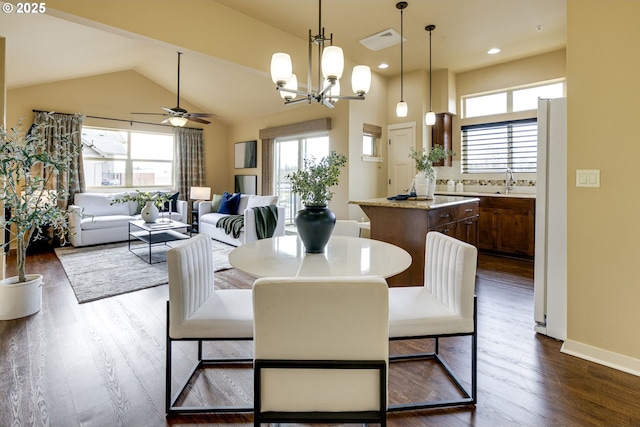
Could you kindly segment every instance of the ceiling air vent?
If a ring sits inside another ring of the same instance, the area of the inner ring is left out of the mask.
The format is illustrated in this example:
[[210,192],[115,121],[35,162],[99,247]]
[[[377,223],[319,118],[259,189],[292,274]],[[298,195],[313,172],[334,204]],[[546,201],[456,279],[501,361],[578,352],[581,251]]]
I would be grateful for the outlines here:
[[[395,30],[390,28],[365,38],[359,41],[363,45],[369,49],[375,51],[381,50],[388,47],[393,46],[400,43],[401,35]],[[404,38],[405,43],[407,38]]]

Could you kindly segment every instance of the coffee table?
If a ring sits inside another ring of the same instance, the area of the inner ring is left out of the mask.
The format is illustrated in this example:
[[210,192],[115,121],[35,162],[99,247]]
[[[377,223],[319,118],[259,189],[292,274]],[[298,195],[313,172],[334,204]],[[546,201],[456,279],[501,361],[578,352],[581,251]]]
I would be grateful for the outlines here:
[[[177,221],[173,221],[148,223],[142,220],[129,221],[128,250],[150,264],[162,262],[166,262],[166,256],[163,260],[152,262],[152,246],[160,244],[165,244],[172,241],[182,240],[190,238],[186,233],[189,231],[190,225]],[[131,246],[132,241],[138,240],[146,243],[148,248],[148,260],[139,253],[140,251],[133,250]]]

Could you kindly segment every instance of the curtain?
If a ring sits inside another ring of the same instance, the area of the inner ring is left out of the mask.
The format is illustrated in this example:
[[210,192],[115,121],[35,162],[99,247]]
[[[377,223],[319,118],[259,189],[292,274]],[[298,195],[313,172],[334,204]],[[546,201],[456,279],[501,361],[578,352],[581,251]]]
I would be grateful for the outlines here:
[[180,193],[179,199],[188,201],[190,188],[193,186],[205,186],[205,180],[204,142],[202,129],[175,127],[174,131],[175,141],[175,150],[174,161],[176,166],[175,171],[177,191]]
[[273,154],[274,138],[268,138],[266,139],[262,139],[262,175],[261,194],[264,195],[274,194],[273,175],[273,171],[274,167],[273,162]]
[[[83,117],[80,115],[75,115],[37,111],[34,114],[34,125],[44,124],[44,136],[46,143],[46,149],[51,152],[64,142],[59,140],[58,135],[71,134],[71,140],[66,147],[81,145],[81,133]],[[58,202],[60,208],[66,209],[76,193],[85,192],[85,184],[83,168],[82,153],[74,157],[68,171],[53,177],[49,184],[49,190],[55,190],[60,194],[68,194],[67,198],[60,198]],[[34,172],[39,173],[46,178],[51,171],[41,167],[40,170]],[[66,148],[63,143],[62,148]]]

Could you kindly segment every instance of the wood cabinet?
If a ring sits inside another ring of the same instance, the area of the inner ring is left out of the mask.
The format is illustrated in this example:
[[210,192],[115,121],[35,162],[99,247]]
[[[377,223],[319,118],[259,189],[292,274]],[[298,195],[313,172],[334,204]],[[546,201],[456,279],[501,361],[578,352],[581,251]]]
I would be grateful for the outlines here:
[[[422,202],[410,201],[390,202],[385,199],[375,199],[371,201],[355,201],[350,203],[358,204],[370,220],[370,238],[390,243],[405,249],[412,257],[412,264],[408,269],[397,275],[387,279],[390,286],[420,286],[424,284],[424,262],[426,234],[430,231],[438,231],[477,246],[479,203],[478,198],[446,197],[437,196],[433,201]],[[447,202],[451,199],[456,199],[454,203]]]
[[480,197],[480,202],[478,222],[478,249],[510,255],[521,256],[529,258],[534,256],[535,228],[535,199],[531,198],[497,197]]
[[479,205],[477,202],[473,204],[464,205],[449,209],[440,209],[429,212],[429,231],[437,231],[471,244],[477,247],[478,237],[478,225]]
[[[436,116],[436,121],[431,130],[431,140],[432,146],[437,145],[441,145],[445,151],[452,150],[453,126],[452,128],[453,115],[450,113],[438,113]],[[452,166],[452,156],[448,156],[439,162],[434,163],[434,166]]]

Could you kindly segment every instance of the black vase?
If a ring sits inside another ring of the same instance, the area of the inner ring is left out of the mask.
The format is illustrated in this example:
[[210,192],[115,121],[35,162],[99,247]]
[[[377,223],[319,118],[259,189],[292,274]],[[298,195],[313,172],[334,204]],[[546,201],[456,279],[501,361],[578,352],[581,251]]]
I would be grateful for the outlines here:
[[298,211],[295,217],[294,222],[297,228],[300,237],[307,253],[320,253],[324,252],[325,247],[332,233],[336,220],[335,214],[325,206],[308,206],[303,209]]

